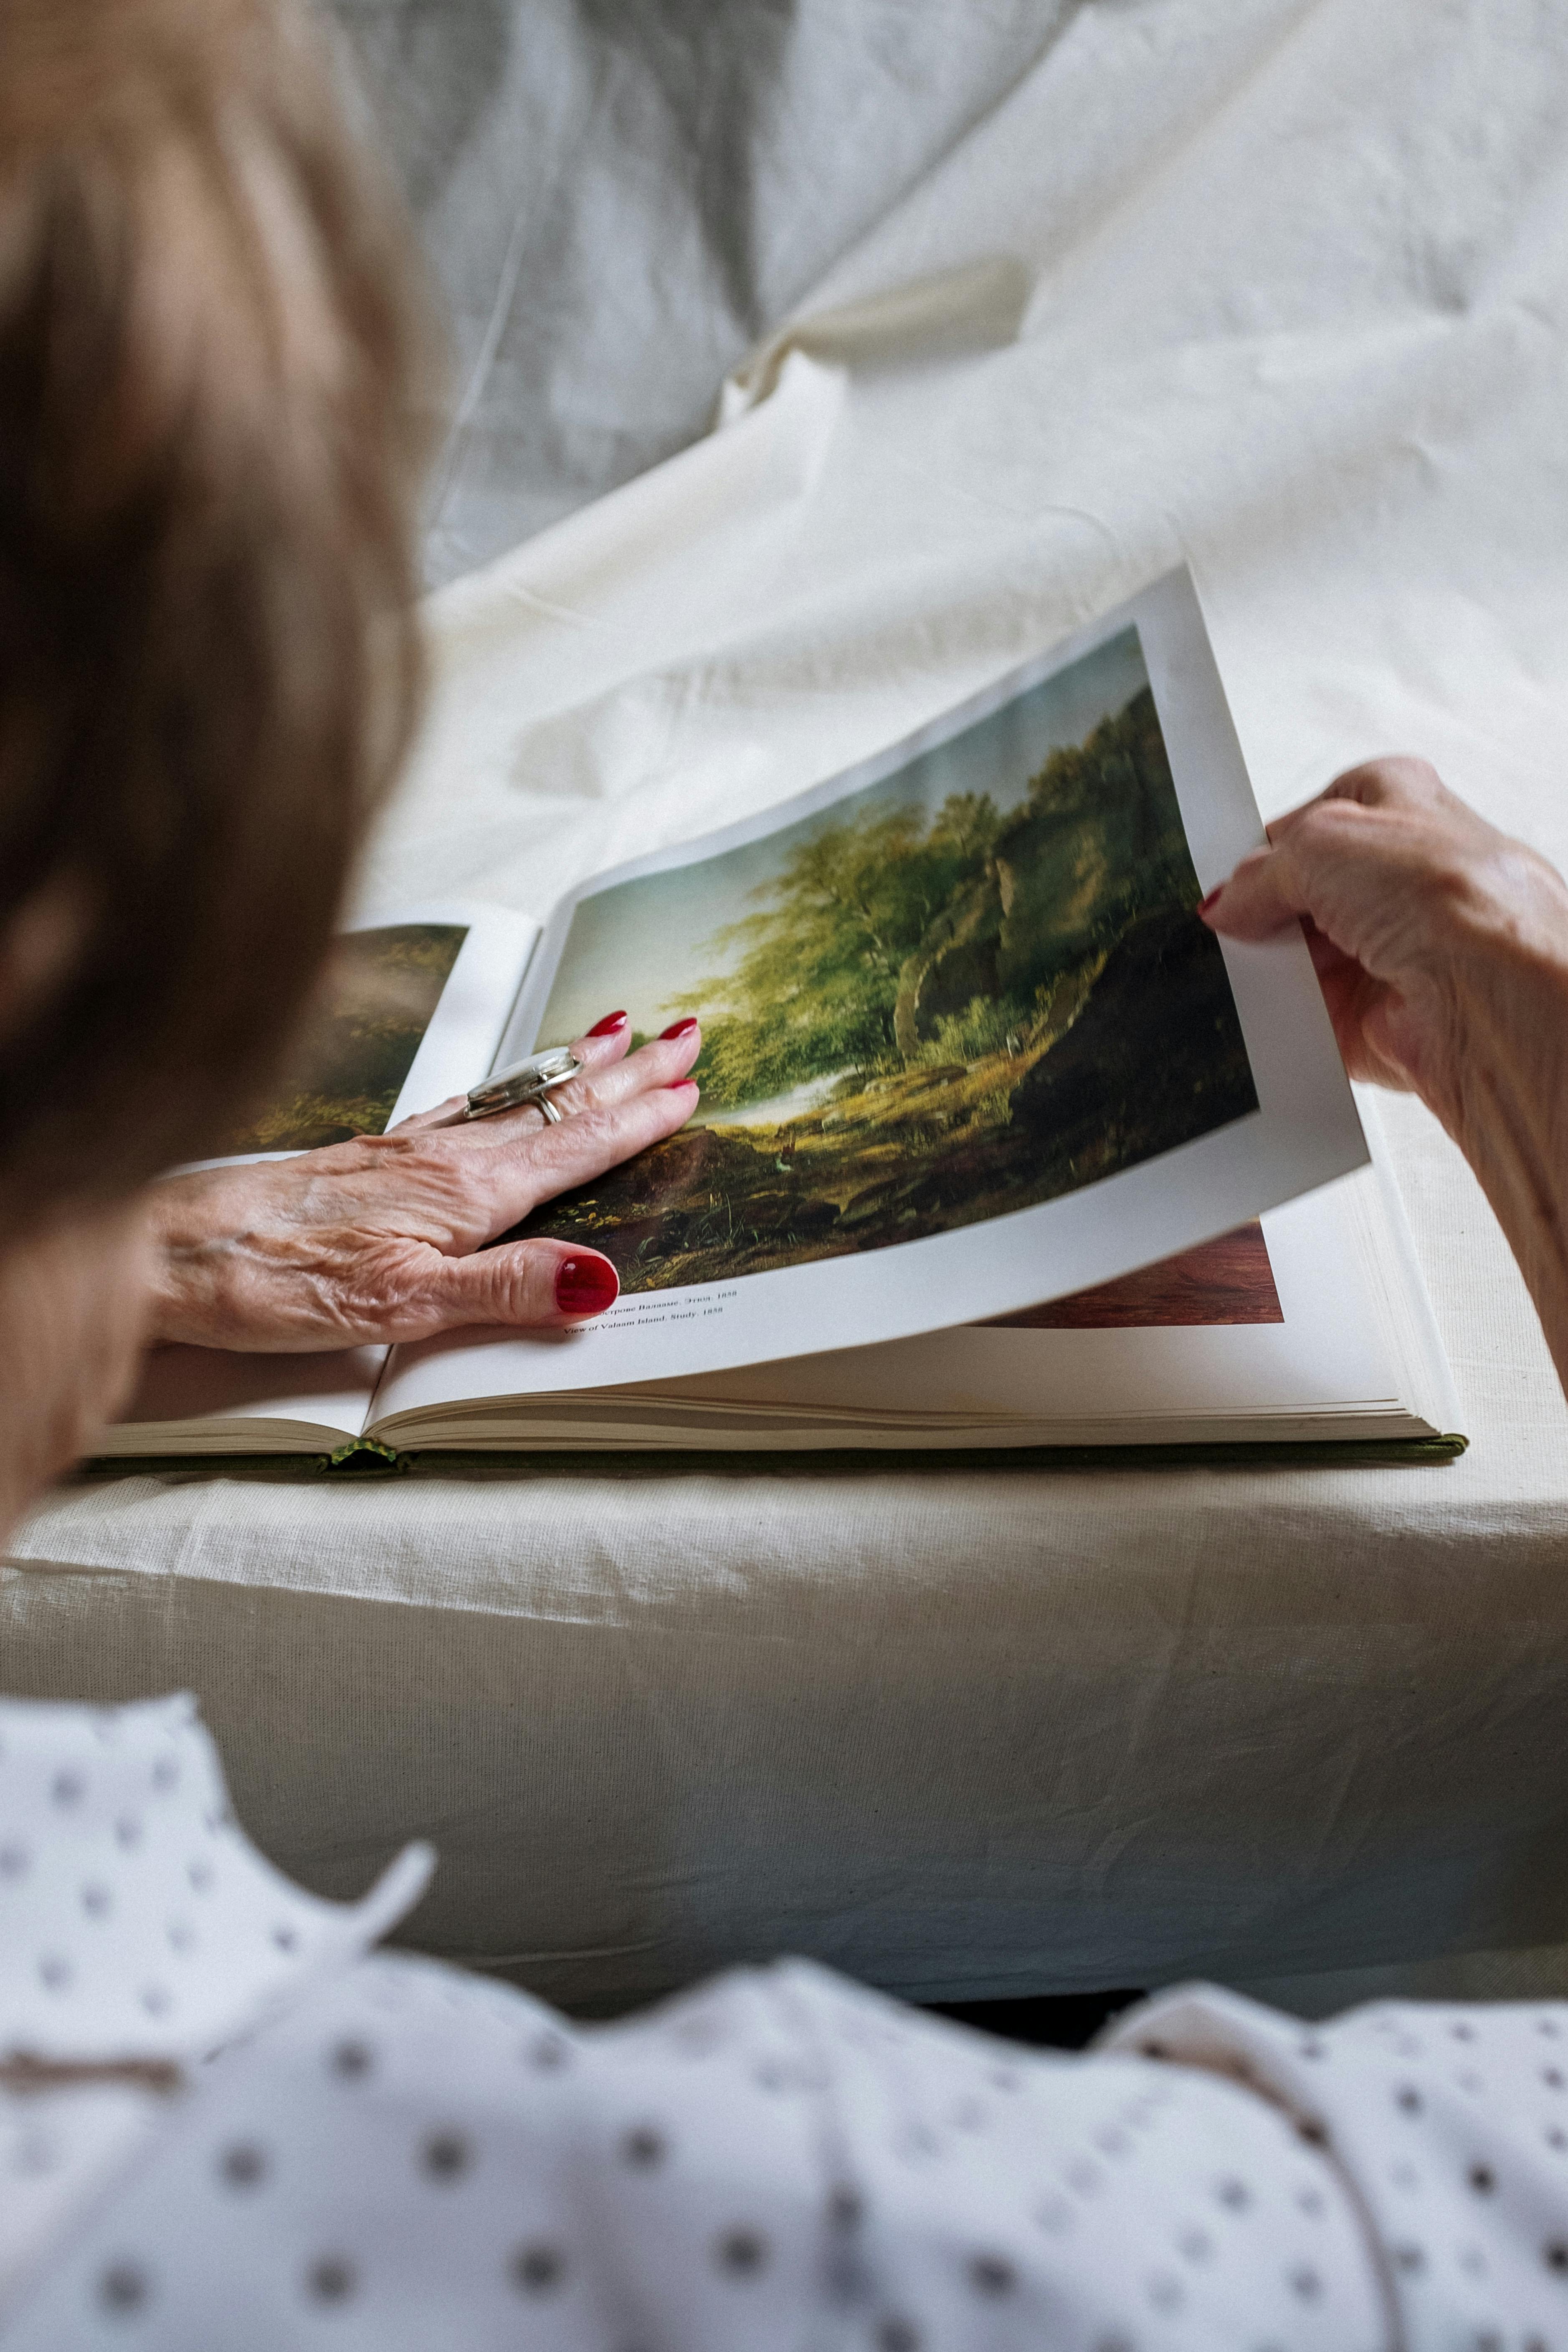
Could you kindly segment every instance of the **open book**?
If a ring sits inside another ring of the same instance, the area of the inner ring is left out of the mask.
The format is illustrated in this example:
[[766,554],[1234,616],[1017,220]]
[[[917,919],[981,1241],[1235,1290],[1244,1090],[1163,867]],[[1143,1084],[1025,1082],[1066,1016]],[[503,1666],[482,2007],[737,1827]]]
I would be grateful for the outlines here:
[[407,1346],[283,1358],[163,1349],[103,1451],[121,1455],[563,1448],[901,1448],[1438,1438],[1456,1427],[1454,1392],[1394,1190],[1372,1156],[1301,939],[1237,949],[1206,931],[1195,905],[1263,834],[1190,579],[1183,571],[889,750],[762,815],[584,882],[539,927],[497,908],[412,908],[346,938],[292,1086],[236,1145],[236,1157],[281,1155],[383,1129],[624,1004],[637,1039],[691,1009],[703,1014],[702,1099],[686,1130],[577,1192],[542,1204],[521,1230],[594,1245],[616,1262],[623,1295],[609,1313],[565,1332],[465,1331]]

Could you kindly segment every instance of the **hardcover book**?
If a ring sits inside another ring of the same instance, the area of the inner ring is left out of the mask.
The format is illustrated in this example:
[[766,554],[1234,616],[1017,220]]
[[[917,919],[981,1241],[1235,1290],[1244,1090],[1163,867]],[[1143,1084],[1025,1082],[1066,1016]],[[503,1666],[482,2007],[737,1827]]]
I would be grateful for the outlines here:
[[168,1347],[151,1357],[138,1396],[103,1449],[115,1455],[593,1449],[903,1449],[1352,1441],[1457,1445],[1454,1391],[1397,1197],[1344,1073],[1304,942],[1295,931],[1258,946],[1220,942],[1196,917],[1200,898],[1265,837],[1190,577],[1181,571],[893,747],[760,816],[584,881],[539,924],[495,907],[401,908],[345,938],[289,1087],[234,1146],[237,1158],[289,1154],[379,1131],[626,1005],[636,1042],[690,1010],[703,1020],[700,1105],[681,1133],[536,1212],[522,1229],[594,1246],[615,1260],[622,1295],[608,1313],[566,1331],[469,1330],[401,1347],[284,1358]]

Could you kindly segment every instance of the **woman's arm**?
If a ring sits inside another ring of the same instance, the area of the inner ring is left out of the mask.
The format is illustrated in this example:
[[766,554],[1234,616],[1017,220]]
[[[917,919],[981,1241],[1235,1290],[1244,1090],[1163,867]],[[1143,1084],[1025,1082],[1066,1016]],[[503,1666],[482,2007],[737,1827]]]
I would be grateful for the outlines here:
[[1269,827],[1270,847],[1245,860],[1200,910],[1214,930],[1237,940],[1259,940],[1300,918],[1351,1076],[1415,1092],[1435,1113],[1468,1159],[1521,1265],[1564,1389],[1568,1389],[1568,888],[1546,860],[1476,816],[1421,760],[1387,757],[1345,772],[1321,796]]

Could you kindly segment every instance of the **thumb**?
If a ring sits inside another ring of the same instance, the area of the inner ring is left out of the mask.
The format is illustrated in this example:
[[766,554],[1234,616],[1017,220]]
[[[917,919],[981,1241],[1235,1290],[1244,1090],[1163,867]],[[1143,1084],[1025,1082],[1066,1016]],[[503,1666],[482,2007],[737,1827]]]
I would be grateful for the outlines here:
[[1202,919],[1219,935],[1243,940],[1258,941],[1272,936],[1308,911],[1290,857],[1281,849],[1270,848],[1253,853],[1240,862],[1228,880],[1209,893],[1197,909]]
[[600,1253],[542,1238],[501,1245],[461,1257],[444,1258],[429,1288],[428,1302],[441,1329],[483,1324],[528,1328],[560,1328],[599,1314],[614,1304],[620,1287],[613,1262]]

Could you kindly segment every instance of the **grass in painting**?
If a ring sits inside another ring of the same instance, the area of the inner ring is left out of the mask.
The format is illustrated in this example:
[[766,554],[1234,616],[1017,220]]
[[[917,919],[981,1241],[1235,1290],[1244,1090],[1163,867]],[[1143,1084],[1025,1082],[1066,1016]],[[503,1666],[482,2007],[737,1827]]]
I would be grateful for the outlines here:
[[406,924],[352,933],[336,941],[321,992],[298,1043],[284,1081],[272,1103],[226,1147],[234,1153],[308,1150],[384,1130],[468,932],[463,925]]
[[1195,916],[1198,893],[1152,697],[1145,684],[1011,789],[950,792],[942,801],[883,786],[785,834],[773,869],[748,889],[749,908],[709,938],[713,972],[661,1008],[703,1015],[700,1124],[542,1211],[522,1229],[595,1244],[615,1260],[627,1291],[689,1285],[925,1237],[1051,1200],[1247,1114],[1258,1101],[1219,946]]

